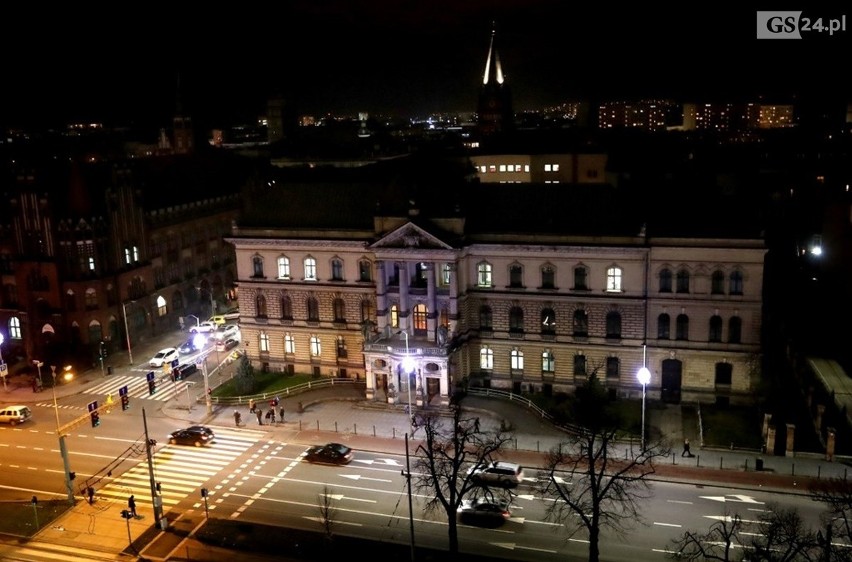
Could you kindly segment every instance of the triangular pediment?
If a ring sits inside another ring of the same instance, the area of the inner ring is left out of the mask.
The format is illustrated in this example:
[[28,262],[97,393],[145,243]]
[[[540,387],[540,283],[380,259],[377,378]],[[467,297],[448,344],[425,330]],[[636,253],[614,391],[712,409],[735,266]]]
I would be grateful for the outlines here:
[[451,250],[452,246],[420,227],[414,224],[409,222],[392,231],[378,240],[370,246],[373,249],[399,249],[403,248],[420,249]]

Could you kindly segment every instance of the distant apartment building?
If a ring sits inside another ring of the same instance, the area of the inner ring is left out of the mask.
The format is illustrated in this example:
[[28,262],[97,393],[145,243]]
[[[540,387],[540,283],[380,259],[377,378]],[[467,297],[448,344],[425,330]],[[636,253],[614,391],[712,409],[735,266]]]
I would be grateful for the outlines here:
[[606,170],[607,158],[606,154],[570,153],[572,154],[484,154],[471,156],[470,160],[476,171],[476,177],[483,183],[550,183],[573,184],[602,184],[606,182]]
[[651,131],[664,129],[671,124],[673,112],[679,107],[675,102],[668,100],[639,100],[637,101],[612,101],[601,103],[598,109],[598,126],[603,129],[634,128]]
[[769,129],[790,127],[795,125],[795,106],[791,104],[771,104],[751,103],[743,104],[721,103],[706,103],[702,104],[688,103],[683,105],[683,130],[733,131],[743,131],[753,129]]

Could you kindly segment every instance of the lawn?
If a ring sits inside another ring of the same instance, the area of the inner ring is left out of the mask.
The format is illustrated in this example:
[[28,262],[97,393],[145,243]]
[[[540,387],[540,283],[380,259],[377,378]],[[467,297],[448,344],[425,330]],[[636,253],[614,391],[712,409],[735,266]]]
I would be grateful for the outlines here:
[[41,529],[46,527],[72,507],[66,498],[59,500],[39,500],[35,505],[30,501],[0,501],[0,534],[10,535],[20,537],[32,537]]

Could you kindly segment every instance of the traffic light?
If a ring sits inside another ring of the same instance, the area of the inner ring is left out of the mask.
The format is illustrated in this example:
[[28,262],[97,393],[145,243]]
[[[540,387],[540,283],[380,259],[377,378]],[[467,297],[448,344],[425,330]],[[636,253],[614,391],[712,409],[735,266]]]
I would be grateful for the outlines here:
[[122,410],[127,410],[129,407],[129,396],[125,394],[121,396],[121,406]]
[[149,394],[151,395],[155,394],[156,390],[156,380],[152,378],[152,379],[148,380]]
[[97,410],[93,410],[90,414],[92,427],[96,427],[99,426],[100,422],[99,417],[99,413]]
[[104,360],[107,356],[107,351],[106,346],[104,341],[100,341],[100,358]]

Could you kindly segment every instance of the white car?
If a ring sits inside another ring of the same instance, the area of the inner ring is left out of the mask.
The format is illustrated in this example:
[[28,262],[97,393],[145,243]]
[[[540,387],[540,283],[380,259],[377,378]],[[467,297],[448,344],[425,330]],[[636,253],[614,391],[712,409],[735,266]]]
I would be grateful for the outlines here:
[[221,326],[214,332],[213,336],[216,341],[224,341],[228,339],[239,339],[239,327],[235,324],[226,324]]
[[206,321],[194,326],[190,327],[190,332],[196,333],[203,333],[207,334],[212,333],[216,331],[218,325],[214,322],[210,321]]
[[171,347],[162,349],[159,351],[150,359],[149,364],[150,367],[158,368],[163,366],[163,364],[169,364],[174,360],[179,359],[179,351],[175,348]]

